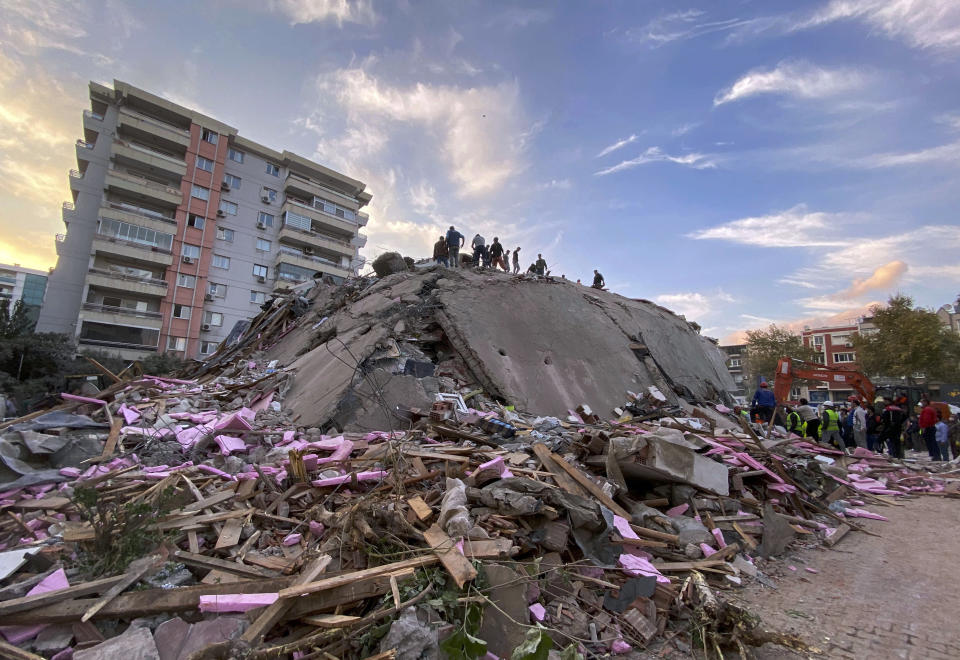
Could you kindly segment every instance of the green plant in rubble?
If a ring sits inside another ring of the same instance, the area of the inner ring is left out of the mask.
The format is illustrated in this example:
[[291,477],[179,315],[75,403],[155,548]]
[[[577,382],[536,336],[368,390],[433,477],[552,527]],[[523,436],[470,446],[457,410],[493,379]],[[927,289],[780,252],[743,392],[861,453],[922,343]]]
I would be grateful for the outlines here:
[[157,546],[165,538],[163,533],[150,527],[157,519],[170,511],[173,491],[170,487],[159,494],[153,503],[142,501],[106,501],[95,488],[78,487],[74,489],[73,502],[82,519],[90,523],[94,533],[94,540],[81,549],[81,565],[91,576],[122,573],[133,560],[140,558]]

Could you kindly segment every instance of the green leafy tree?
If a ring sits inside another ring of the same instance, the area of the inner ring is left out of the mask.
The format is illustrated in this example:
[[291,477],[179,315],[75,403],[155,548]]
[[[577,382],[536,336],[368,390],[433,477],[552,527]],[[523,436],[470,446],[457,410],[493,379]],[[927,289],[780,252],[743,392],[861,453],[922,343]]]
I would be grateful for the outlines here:
[[9,339],[30,334],[33,324],[32,320],[30,319],[27,307],[22,300],[18,300],[14,303],[12,312],[10,308],[10,301],[4,298],[0,303],[0,339]]
[[960,336],[945,326],[934,312],[914,307],[913,298],[903,295],[891,296],[886,306],[871,307],[872,321],[877,330],[865,335],[853,336],[853,342],[863,369],[868,375],[903,378],[913,385],[916,374],[922,373],[929,379],[943,381],[954,381],[960,377]]
[[747,331],[747,344],[744,369],[746,377],[745,385],[748,395],[756,388],[761,376],[767,380],[772,387],[778,360],[783,357],[788,357],[814,363],[816,352],[811,348],[804,345],[801,336],[781,327],[772,325],[765,329]]

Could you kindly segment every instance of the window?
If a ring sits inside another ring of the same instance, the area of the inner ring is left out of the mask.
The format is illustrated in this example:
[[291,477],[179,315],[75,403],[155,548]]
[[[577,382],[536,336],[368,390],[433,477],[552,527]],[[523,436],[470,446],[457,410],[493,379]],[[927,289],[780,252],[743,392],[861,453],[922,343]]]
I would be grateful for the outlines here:
[[263,304],[265,301],[265,292],[255,291],[251,290],[250,295],[250,303]]
[[192,186],[191,195],[193,197],[205,201],[209,201],[209,189],[200,186],[194,185]]
[[263,265],[258,264],[254,264],[252,273],[256,277],[261,277],[266,278],[268,274],[268,267]]
[[234,240],[235,231],[231,229],[221,227],[217,227],[216,239],[231,242]]
[[177,286],[181,287],[190,288],[195,288],[196,280],[196,276],[180,273],[177,277]]
[[256,243],[256,249],[260,251],[271,251],[272,242],[269,240],[257,238]]
[[217,268],[225,269],[229,269],[230,265],[230,258],[223,256],[214,254],[213,256],[212,265]]
[[181,253],[183,257],[195,258],[199,258],[201,253],[201,249],[199,246],[187,244],[183,244]]
[[833,363],[850,363],[855,362],[855,353],[849,352],[843,353],[833,353]]
[[206,158],[200,156],[196,156],[196,168],[209,172],[213,172],[214,166],[214,162]]
[[226,294],[227,287],[223,284],[208,282],[207,293],[212,296],[219,298],[224,298]]
[[99,234],[162,249],[169,252],[172,246],[173,235],[163,233],[150,229],[110,219],[101,219],[98,230]]
[[183,319],[191,319],[191,309],[189,306],[180,304],[174,304],[173,309],[173,314],[174,318]]
[[280,166],[270,163],[266,163],[266,173],[271,175],[279,177],[280,173]]
[[218,140],[218,134],[215,132],[205,128],[202,131],[202,137],[203,141],[213,144],[217,144]]
[[223,183],[233,189],[240,189],[242,180],[241,178],[230,174],[225,174],[224,177]]
[[245,154],[244,152],[232,148],[228,148],[228,158],[233,161],[239,163],[243,163]]
[[192,213],[188,215],[187,226],[199,229],[203,229],[205,224],[205,219],[201,216]]
[[275,202],[277,198],[277,191],[271,188],[263,187],[261,193],[261,197],[263,202],[271,203]]
[[741,359],[739,358],[732,358],[729,363],[729,367],[740,367],[741,365]]
[[168,336],[167,349],[174,351],[186,351],[186,337],[178,337]]
[[823,354],[819,353],[814,356],[814,361],[817,363],[821,364],[825,364],[825,358]]
[[260,211],[258,217],[258,224],[262,224],[266,227],[273,227],[274,221],[275,216],[266,212]]
[[288,226],[306,231],[311,231],[312,225],[311,219],[305,216],[290,211],[286,211],[284,217],[284,222],[286,226]]
[[214,353],[217,349],[218,343],[214,341],[202,341],[200,344],[200,355],[209,355]]
[[218,208],[226,214],[231,215],[237,215],[238,211],[238,207],[237,203],[232,202],[224,200],[221,200]]
[[312,205],[316,208],[332,215],[349,220],[354,221],[356,216],[353,211],[329,201],[318,197],[314,197]]
[[213,326],[223,326],[223,314],[219,312],[205,311],[203,317],[203,323]]

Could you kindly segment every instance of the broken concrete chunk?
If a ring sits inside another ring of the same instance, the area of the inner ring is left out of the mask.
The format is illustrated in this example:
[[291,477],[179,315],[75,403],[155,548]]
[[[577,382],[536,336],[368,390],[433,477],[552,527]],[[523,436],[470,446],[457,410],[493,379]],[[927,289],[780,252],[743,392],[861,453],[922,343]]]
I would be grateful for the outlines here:
[[139,627],[129,629],[124,633],[88,649],[76,651],[73,656],[74,660],[160,660],[160,656],[152,634],[148,628]]
[[435,660],[439,657],[438,634],[436,628],[424,624],[419,621],[415,607],[407,607],[392,624],[389,631],[381,642],[381,653],[396,649],[395,660]]

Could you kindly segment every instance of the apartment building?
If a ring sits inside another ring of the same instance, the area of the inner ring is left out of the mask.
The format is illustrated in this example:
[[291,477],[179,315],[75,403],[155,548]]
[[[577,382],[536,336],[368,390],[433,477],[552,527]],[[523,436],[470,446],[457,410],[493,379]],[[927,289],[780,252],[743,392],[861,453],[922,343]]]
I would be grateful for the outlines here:
[[52,273],[37,330],[70,334],[83,347],[99,349],[130,358],[171,350],[191,359],[212,353],[236,324],[252,318],[272,292],[321,275],[338,281],[355,274],[361,263],[358,252],[367,240],[358,230],[367,224],[368,216],[360,210],[372,200],[363,183],[288,151],[278,151],[243,138],[234,127],[120,81],[115,81],[112,88],[93,82],[89,85],[91,108],[83,112],[83,138],[76,142],[77,168],[69,173],[73,200],[62,205],[66,232],[57,236],[58,265]]
[[0,264],[0,300],[7,300],[12,313],[14,302],[22,300],[27,309],[28,315],[35,324],[37,320],[44,300],[49,272],[25,268],[17,264]]
[[[853,348],[852,337],[860,332],[860,323],[830,327],[812,328],[805,327],[801,334],[804,345],[813,348],[816,353],[816,362],[829,368],[848,369],[858,369],[856,352]],[[846,385],[829,382],[815,385],[814,387],[800,387],[800,394],[812,402],[820,402],[828,400],[842,401],[855,392]]]
[[735,345],[722,346],[721,349],[725,354],[726,358],[726,366],[736,385],[735,397],[745,397],[746,393],[745,374],[745,365],[747,344],[741,344]]

